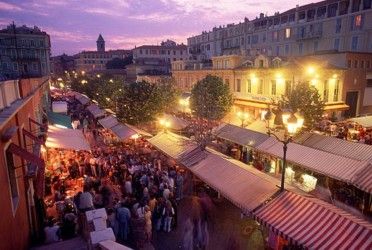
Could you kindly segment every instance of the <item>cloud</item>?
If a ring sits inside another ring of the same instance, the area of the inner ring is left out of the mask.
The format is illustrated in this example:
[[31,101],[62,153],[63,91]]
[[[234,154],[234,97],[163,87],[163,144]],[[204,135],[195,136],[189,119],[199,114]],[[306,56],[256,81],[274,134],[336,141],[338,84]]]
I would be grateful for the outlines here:
[[120,16],[122,15],[118,12],[114,10],[99,8],[86,8],[88,9],[84,9],[83,11],[90,14],[94,14],[110,16]]
[[53,42],[54,40],[63,41],[73,42],[76,43],[88,40],[92,40],[93,38],[92,36],[84,34],[80,32],[63,31],[54,29],[55,28],[48,27],[44,27],[41,29],[45,31],[49,34],[52,41]]
[[20,7],[16,5],[0,1],[0,11],[21,11],[24,10]]
[[171,20],[177,18],[178,15],[177,14],[165,13],[159,12],[157,13],[144,14],[136,15],[132,15],[127,17],[127,18],[135,20],[145,21],[152,22],[166,22]]

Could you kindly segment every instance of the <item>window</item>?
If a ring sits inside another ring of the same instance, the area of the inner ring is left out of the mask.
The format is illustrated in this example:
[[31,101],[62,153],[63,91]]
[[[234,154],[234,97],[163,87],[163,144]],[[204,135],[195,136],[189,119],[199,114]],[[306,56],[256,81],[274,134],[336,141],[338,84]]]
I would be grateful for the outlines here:
[[229,85],[229,79],[225,79],[225,84],[228,85]]
[[363,59],[360,63],[360,68],[364,68],[364,61]]
[[248,36],[247,37],[247,44],[250,44],[251,39],[250,38],[252,37]]
[[349,0],[345,0],[347,1],[341,1],[339,4],[339,15],[343,15],[347,14],[349,5]]
[[358,61],[356,60],[354,60],[354,68],[357,68],[358,66]]
[[336,102],[338,101],[339,89],[339,80],[337,80],[339,79],[335,80],[335,85],[334,92],[333,101]]
[[338,51],[339,49],[340,40],[341,39],[337,38],[334,40],[334,50]]
[[236,81],[236,92],[241,92],[241,81],[242,80],[238,79]]
[[355,12],[359,11],[359,7],[361,3],[361,0],[353,0],[352,3],[352,13]]
[[294,22],[295,20],[295,14],[290,14],[289,17],[289,22]]
[[10,151],[6,150],[5,154],[6,156],[6,160],[8,175],[9,184],[12,202],[13,215],[15,212],[18,206],[19,196],[18,185],[17,183],[16,172],[13,155]]
[[272,95],[276,95],[276,80],[271,80],[271,93]]
[[358,50],[358,36],[354,36],[353,38],[352,36],[351,50],[355,51]]
[[248,93],[252,93],[252,83],[251,79],[248,79],[247,82],[247,91]]
[[14,71],[18,71],[18,64],[17,63],[13,63],[13,67]]
[[264,33],[262,37],[262,41],[265,42],[266,42],[266,33]]
[[225,69],[229,67],[229,60],[225,60],[224,63],[224,67]]
[[286,80],[285,83],[285,95],[288,95],[290,93],[291,89],[291,81],[290,80]]
[[276,55],[279,56],[280,51],[280,47],[278,46],[276,46]]
[[352,64],[351,60],[348,60],[348,68],[351,68]]
[[278,41],[279,36],[278,35],[278,31],[273,31],[272,36],[272,40],[274,41]]
[[370,9],[372,4],[372,1],[370,0],[363,0],[363,10]]
[[360,30],[362,28],[363,22],[363,17],[360,13],[359,15],[353,16],[351,18],[351,30]]
[[252,44],[257,44],[258,42],[258,35],[253,35],[252,38]]
[[285,31],[285,38],[288,39],[291,37],[291,28],[286,28]]
[[263,79],[260,79],[258,83],[258,87],[257,94],[263,94]]
[[144,54],[143,53],[142,49],[139,50],[140,54]]
[[303,45],[301,42],[298,46],[300,56],[301,54],[302,56],[303,50]]
[[336,33],[340,33],[341,29],[342,19],[340,18],[339,17],[336,21]]
[[370,61],[366,61],[366,68],[369,69],[370,67]]
[[335,4],[330,4],[328,7],[328,17],[335,17],[337,12],[338,3],[333,3]]
[[323,92],[323,96],[324,102],[328,102],[328,97],[329,91],[328,84],[328,80],[326,80],[324,81]]
[[259,60],[259,68],[263,68],[264,65],[264,61],[263,60]]
[[176,55],[176,51],[174,49],[173,51],[173,55]]
[[288,55],[289,53],[289,46],[287,43],[285,46],[285,54]]
[[314,41],[314,50],[315,52],[318,51],[318,41]]
[[326,11],[326,6],[321,6],[323,7],[319,7],[317,10],[317,18],[321,18],[325,17]]

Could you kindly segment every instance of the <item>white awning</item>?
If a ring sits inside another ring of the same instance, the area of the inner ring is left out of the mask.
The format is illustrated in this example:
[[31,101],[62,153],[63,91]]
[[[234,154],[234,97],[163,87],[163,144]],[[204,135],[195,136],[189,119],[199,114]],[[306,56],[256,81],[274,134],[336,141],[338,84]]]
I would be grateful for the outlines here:
[[223,124],[213,130],[213,134],[217,137],[244,146],[249,146],[254,147],[259,145],[266,140],[266,139],[270,137],[266,134],[236,126],[231,124]]
[[[287,153],[287,161],[293,164],[298,165],[304,168],[318,173],[347,183],[351,183],[357,173],[363,169],[368,165],[368,162],[355,160],[319,150],[293,143],[289,143]],[[274,138],[270,138],[256,148],[259,151],[281,158],[283,157],[283,144],[275,139]]]
[[54,126],[49,125],[47,134],[46,147],[51,148],[67,149],[78,150],[87,150],[87,151],[91,150],[89,144],[83,134],[81,130],[75,130],[71,129],[61,128]]
[[88,106],[87,109],[94,117],[95,118],[97,118],[105,115],[105,111],[99,108],[99,106],[95,104],[92,104]]
[[190,125],[190,122],[189,122],[185,120],[180,118],[173,115],[165,114],[164,117],[164,119],[168,120],[170,123],[170,129],[175,130],[182,130],[186,128],[186,127]]
[[55,101],[53,102],[52,103],[52,111],[56,113],[67,113],[67,102],[63,101]]
[[98,120],[98,121],[104,128],[109,129],[119,124],[119,123],[116,117],[112,115],[110,115],[106,117]]
[[276,179],[262,172],[239,161],[235,160],[215,151],[208,149],[206,158],[193,166],[189,168],[195,175],[213,188],[218,191],[226,198],[246,213],[249,213],[269,199],[279,190],[279,180]]
[[137,132],[126,126],[122,124],[118,124],[110,128],[113,133],[119,138],[125,140],[125,139],[129,139],[133,136],[137,134]]
[[355,122],[364,127],[368,128],[372,128],[372,116],[365,116],[363,117],[359,117],[348,119],[351,121]]

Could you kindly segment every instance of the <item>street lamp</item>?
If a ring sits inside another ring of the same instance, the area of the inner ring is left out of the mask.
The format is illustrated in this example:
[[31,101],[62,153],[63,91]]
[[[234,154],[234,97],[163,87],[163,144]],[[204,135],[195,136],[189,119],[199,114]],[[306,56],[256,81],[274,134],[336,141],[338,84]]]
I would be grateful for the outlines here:
[[241,120],[241,127],[244,127],[244,123],[249,117],[249,113],[240,111],[238,112],[237,113],[238,118]]
[[187,99],[180,99],[179,102],[180,106],[181,104],[184,113],[186,113],[187,109],[188,111],[189,105],[189,99],[185,98]]
[[274,129],[270,127],[270,122],[272,115],[270,109],[265,116],[268,126],[267,125],[268,133],[270,136],[272,135],[279,141],[283,144],[283,161],[281,177],[281,181],[280,192],[284,191],[285,174],[286,166],[286,159],[288,144],[292,141],[292,137],[303,127],[304,119],[297,112],[296,114],[288,112],[281,112],[281,110],[278,110],[275,116],[274,121],[274,125],[279,127],[284,128],[284,137],[285,138],[281,139],[274,133]]

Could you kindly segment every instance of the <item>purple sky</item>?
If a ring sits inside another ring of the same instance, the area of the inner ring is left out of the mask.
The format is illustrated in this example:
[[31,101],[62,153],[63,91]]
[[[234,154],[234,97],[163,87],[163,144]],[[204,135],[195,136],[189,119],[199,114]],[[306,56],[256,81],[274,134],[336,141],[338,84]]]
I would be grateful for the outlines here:
[[246,17],[253,19],[261,12],[271,15],[276,11],[282,12],[295,6],[299,3],[303,5],[317,0],[286,0],[282,1],[276,0],[220,0],[27,0],[5,1],[0,0],[0,29],[14,20],[18,26],[24,24],[31,26],[36,25],[49,33],[51,37],[53,56],[64,52],[70,54],[78,52],[82,50],[95,49],[98,33],[102,34],[106,42],[106,49],[114,49],[119,48],[128,49],[145,44],[157,44],[169,38],[178,42],[186,43],[186,38],[192,35],[198,34],[205,30],[210,30],[215,26],[242,21]]

